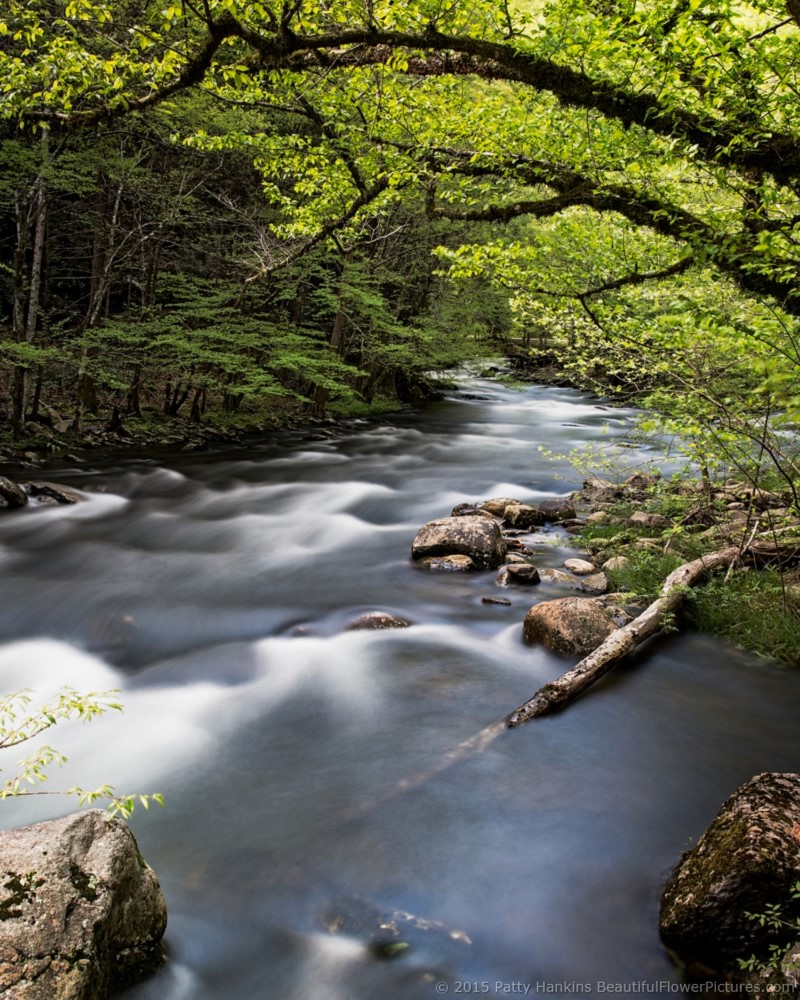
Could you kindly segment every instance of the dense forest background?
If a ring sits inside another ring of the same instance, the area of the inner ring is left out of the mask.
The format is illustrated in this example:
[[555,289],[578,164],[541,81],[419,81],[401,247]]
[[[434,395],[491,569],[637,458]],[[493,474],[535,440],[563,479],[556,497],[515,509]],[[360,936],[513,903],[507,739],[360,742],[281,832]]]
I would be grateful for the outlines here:
[[489,2],[250,3],[239,0],[173,3],[12,0],[0,25],[0,299],[2,432],[25,448],[124,439],[160,425],[261,426],[294,418],[369,412],[426,395],[430,371],[507,350],[574,383],[643,401],[705,468],[776,477],[798,505],[796,427],[800,362],[797,284],[800,219],[800,29],[791,12],[771,3],[706,5],[699,0],[523,3]]

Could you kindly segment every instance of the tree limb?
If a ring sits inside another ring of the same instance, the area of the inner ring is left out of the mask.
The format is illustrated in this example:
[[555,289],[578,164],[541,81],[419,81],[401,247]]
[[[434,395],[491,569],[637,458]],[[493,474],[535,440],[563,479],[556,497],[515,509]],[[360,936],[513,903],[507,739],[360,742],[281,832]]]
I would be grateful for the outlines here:
[[622,658],[632,652],[644,640],[660,631],[669,615],[673,614],[682,602],[685,590],[713,570],[726,565],[740,556],[740,550],[735,545],[681,565],[666,578],[658,598],[640,615],[626,626],[616,630],[573,668],[537,691],[532,698],[515,709],[506,719],[507,727],[513,728],[527,721],[562,708],[602,677]]

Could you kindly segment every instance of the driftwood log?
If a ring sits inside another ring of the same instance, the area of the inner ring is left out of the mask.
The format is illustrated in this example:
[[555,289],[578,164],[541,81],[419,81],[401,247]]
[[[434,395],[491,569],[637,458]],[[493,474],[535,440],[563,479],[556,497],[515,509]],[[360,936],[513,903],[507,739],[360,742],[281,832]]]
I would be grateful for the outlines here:
[[741,556],[740,546],[731,546],[681,565],[666,578],[658,598],[630,623],[614,632],[573,668],[537,691],[532,698],[514,710],[506,719],[507,727],[512,728],[532,719],[562,708],[602,677],[618,662],[647,638],[657,633],[682,602],[686,589],[714,570],[731,564]]

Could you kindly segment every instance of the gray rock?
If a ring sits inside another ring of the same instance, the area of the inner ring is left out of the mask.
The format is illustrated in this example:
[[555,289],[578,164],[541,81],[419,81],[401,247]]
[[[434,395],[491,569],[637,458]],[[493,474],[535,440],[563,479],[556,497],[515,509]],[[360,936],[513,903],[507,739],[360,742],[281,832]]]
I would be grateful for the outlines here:
[[396,616],[384,612],[374,611],[363,614],[356,619],[345,626],[346,630],[378,630],[402,628],[409,627],[410,623]]
[[429,557],[453,555],[467,555],[479,569],[495,568],[502,563],[507,551],[507,544],[496,522],[483,517],[464,516],[439,519],[429,522],[419,529],[412,545],[412,558],[417,560]]
[[496,584],[500,586],[515,585],[534,585],[540,583],[540,578],[539,573],[536,567],[529,563],[513,563],[503,566],[500,570],[496,578]]
[[583,656],[591,652],[617,627],[606,615],[602,607],[592,599],[567,597],[537,604],[528,611],[523,626],[524,642],[541,644],[552,651]]
[[434,572],[469,572],[476,569],[474,562],[470,557],[461,555],[449,555],[451,556],[433,557],[423,558],[418,564]]
[[691,972],[725,976],[735,982],[747,981],[736,960],[754,955],[767,958],[770,942],[789,949],[796,943],[797,929],[790,926],[776,930],[746,917],[747,913],[762,914],[771,906],[780,906],[782,919],[790,923],[800,916],[800,901],[791,898],[792,887],[800,878],[800,774],[761,773],[736,790],[694,848],[684,855],[667,883],[661,898],[660,927],[663,942]]
[[587,522],[592,524],[604,522],[604,521],[608,520],[609,516],[608,512],[600,510],[592,513],[586,518]]
[[91,810],[56,820],[0,833],[0,993],[8,1000],[97,1000],[142,978],[163,963],[162,937],[166,926],[166,907],[156,875],[142,859],[131,830],[119,819],[107,820],[101,810]]
[[575,519],[576,515],[574,504],[571,498],[564,498],[545,500],[540,503],[538,509],[547,521],[561,521]]
[[5,477],[0,476],[0,508],[18,508],[28,504],[28,497],[22,487]]
[[608,589],[608,580],[604,572],[599,572],[588,576],[584,576],[580,582],[580,590],[586,593],[593,594],[604,594]]
[[32,480],[22,484],[28,495],[40,500],[49,499],[60,505],[70,505],[78,503],[82,498],[75,492],[59,485],[44,481]]
[[481,602],[485,604],[505,606],[511,606],[512,602],[505,598],[500,598],[485,596],[481,598]]
[[566,560],[563,564],[565,568],[576,575],[586,575],[595,573],[598,570],[594,564],[586,560],[578,558],[571,558]]
[[603,563],[602,568],[603,571],[612,571],[624,569],[630,565],[630,559],[625,556],[615,556]]

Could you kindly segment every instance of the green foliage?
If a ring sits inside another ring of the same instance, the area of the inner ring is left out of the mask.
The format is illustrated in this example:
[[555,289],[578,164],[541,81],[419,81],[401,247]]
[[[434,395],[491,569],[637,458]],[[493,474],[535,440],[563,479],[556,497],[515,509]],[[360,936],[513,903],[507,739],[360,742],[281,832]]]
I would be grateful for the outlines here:
[[[740,970],[750,972],[780,973],[783,967],[794,972],[800,971],[800,961],[787,956],[787,944],[795,945],[800,929],[800,917],[788,919],[783,906],[779,904],[768,904],[761,913],[744,912],[745,917],[774,935],[781,936],[783,943],[773,942],[769,944],[767,957],[759,957],[753,954],[746,958],[738,958],[737,963]],[[793,885],[790,895],[791,900],[800,901],[800,881]]]
[[799,646],[800,630],[800,587],[794,578],[783,576],[776,571],[766,570],[759,572],[736,572],[726,581],[715,579],[691,594],[688,606],[691,619],[698,629],[728,638],[746,648],[787,663],[800,664]]
[[[70,688],[64,688],[54,699],[31,710],[32,698],[27,689],[0,698],[0,750],[7,750],[37,738],[61,721],[78,718],[85,724],[110,711],[122,711],[122,706],[116,699],[117,691],[81,694]],[[106,810],[109,816],[120,816],[125,819],[131,816],[137,803],[148,809],[152,801],[163,806],[163,796],[159,793],[143,795],[120,795],[109,784],[90,790],[75,786],[61,791],[43,790],[38,787],[48,780],[48,769],[54,766],[61,766],[68,760],[65,756],[48,745],[40,745],[27,758],[17,761],[15,774],[0,786],[0,799],[37,795],[65,795],[77,798],[79,805],[92,804],[98,801],[107,803]]]
[[674,552],[664,552],[647,549],[639,550],[633,549],[626,551],[626,556],[632,561],[624,568],[607,572],[612,589],[621,591],[633,595],[636,600],[649,603],[657,598],[666,577],[685,560]]

